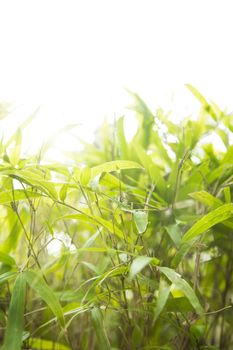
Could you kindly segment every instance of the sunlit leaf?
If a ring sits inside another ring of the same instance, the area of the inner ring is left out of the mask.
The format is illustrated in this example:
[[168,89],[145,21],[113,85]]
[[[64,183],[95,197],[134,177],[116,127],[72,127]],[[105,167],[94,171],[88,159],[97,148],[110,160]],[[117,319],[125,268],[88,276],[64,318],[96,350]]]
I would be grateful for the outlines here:
[[82,169],[80,173],[80,181],[81,185],[85,186],[88,185],[89,182],[91,178],[91,169],[88,167],[86,167]]
[[227,203],[231,203],[231,193],[229,185],[228,187],[226,187],[224,188],[224,192],[225,202]]
[[185,234],[182,238],[182,242],[185,242],[191,240],[197,236],[203,233],[215,225],[224,221],[228,219],[233,216],[233,203],[228,203],[230,204],[225,204],[210,212],[197,221]]
[[198,192],[190,193],[189,196],[204,204],[205,205],[210,206],[208,207],[216,208],[222,205],[223,204],[221,200],[215,197],[209,193],[205,191],[200,191]]
[[205,111],[209,113],[216,122],[217,118],[213,108],[212,107],[203,96],[197,89],[190,84],[186,84],[187,87],[199,101],[202,105],[204,107]]
[[92,168],[91,171],[91,176],[93,177],[104,172],[110,172],[127,169],[142,169],[142,166],[136,162],[124,160],[120,160],[118,161],[114,161],[108,162],[98,166]]
[[149,264],[157,265],[159,262],[159,260],[157,258],[145,256],[139,256],[134,259],[130,268],[130,278],[132,279],[140,272]]
[[93,224],[97,226],[100,225],[100,227],[103,227],[108,231],[113,234],[116,234],[119,238],[123,238],[124,237],[122,231],[110,222],[109,222],[101,217],[93,216],[95,215],[83,214],[71,214],[62,217],[58,219],[60,220],[71,219],[76,219],[81,221],[85,221]]
[[124,159],[128,159],[128,147],[125,136],[124,129],[124,117],[120,117],[117,122],[117,127],[116,125],[117,131],[118,145],[120,153],[121,158]]
[[32,349],[33,347],[33,350],[71,350],[71,348],[63,344],[56,342],[44,339],[38,338],[30,338],[29,340],[29,344]]

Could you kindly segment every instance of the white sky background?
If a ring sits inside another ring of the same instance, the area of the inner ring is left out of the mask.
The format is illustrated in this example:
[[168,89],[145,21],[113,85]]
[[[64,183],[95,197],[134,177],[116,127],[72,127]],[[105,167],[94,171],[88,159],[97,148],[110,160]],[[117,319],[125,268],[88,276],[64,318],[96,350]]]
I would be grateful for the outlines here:
[[[94,130],[101,122],[105,116],[112,118],[127,113],[124,109],[131,101],[124,88],[137,92],[146,101],[153,111],[159,107],[173,111],[177,119],[198,110],[199,104],[185,87],[184,83],[190,83],[199,89],[205,96],[214,100],[221,107],[233,110],[233,28],[232,24],[233,8],[233,0],[131,0],[85,0],[81,1],[63,0],[0,0],[0,100],[14,102],[14,111],[7,119],[1,122],[1,132],[13,132],[19,123],[39,106],[42,106],[36,119],[25,134],[28,147],[33,150],[58,128],[71,123],[84,124],[80,129],[80,137],[90,140]],[[70,137],[63,140],[63,148],[76,148]]]

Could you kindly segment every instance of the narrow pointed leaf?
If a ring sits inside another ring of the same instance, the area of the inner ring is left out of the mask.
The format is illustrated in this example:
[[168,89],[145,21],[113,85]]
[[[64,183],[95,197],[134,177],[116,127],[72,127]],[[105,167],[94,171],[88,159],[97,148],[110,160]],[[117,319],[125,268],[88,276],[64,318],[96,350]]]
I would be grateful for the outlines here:
[[33,288],[43,301],[46,303],[53,313],[57,318],[57,319],[63,328],[65,324],[62,308],[56,296],[52,290],[45,282],[35,271],[29,270],[23,273],[27,282],[31,288]]
[[0,262],[1,262],[7,265],[12,266],[16,265],[16,263],[14,259],[14,258],[7,254],[1,251],[0,252]]
[[98,226],[99,225],[103,227],[108,231],[113,234],[115,234],[120,238],[124,238],[122,231],[110,222],[106,220],[101,217],[96,216],[87,214],[71,214],[59,218],[59,220],[72,219],[76,219],[81,221],[85,221]]
[[200,191],[198,192],[190,193],[189,196],[195,199],[201,203],[212,208],[216,208],[222,205],[223,204],[221,200],[215,197],[209,193],[205,191]]
[[4,283],[5,282],[14,277],[15,277],[16,273],[15,271],[10,271],[6,272],[0,275],[0,284]]
[[156,308],[155,310],[153,322],[155,322],[158,318],[159,316],[162,312],[165,306],[169,296],[171,288],[171,285],[169,286],[162,280],[161,279],[158,295]]
[[143,256],[139,256],[135,258],[131,266],[130,271],[130,277],[131,279],[135,277],[135,275],[139,273],[144,268],[148,265],[148,264],[153,263],[153,265],[157,265],[159,262],[159,260],[153,257]]
[[126,169],[143,169],[141,165],[137,163],[132,161],[122,160],[119,160],[115,161],[111,161],[92,168],[91,169],[91,176],[92,178],[104,172],[111,172]]
[[158,267],[159,270],[173,283],[175,287],[181,291],[187,298],[191,304],[198,314],[199,314],[203,313],[203,309],[196,295],[191,287],[185,280],[181,278],[181,276],[172,269],[171,269],[167,267]]
[[103,317],[100,309],[96,307],[94,307],[91,311],[91,315],[94,328],[95,332],[98,342],[98,348],[102,350],[111,350],[111,346],[104,327],[103,321]]
[[39,338],[30,338],[29,340],[29,344],[32,349],[35,350],[71,350],[71,348],[63,344],[56,342]]
[[1,350],[11,350],[9,349],[20,350],[21,348],[22,340],[24,328],[24,308],[26,288],[26,283],[24,277],[21,272],[17,277],[14,285],[11,298],[9,311],[6,330],[4,340],[3,346],[2,346]]
[[117,122],[117,136],[119,149],[121,158],[123,159],[127,159],[128,157],[128,149],[127,142],[125,137],[124,128],[124,117],[120,117]]
[[193,225],[185,234],[182,239],[182,242],[185,242],[191,240],[209,229],[215,225],[224,221],[228,219],[233,216],[233,203],[228,203],[230,204],[225,204],[210,212],[204,216]]

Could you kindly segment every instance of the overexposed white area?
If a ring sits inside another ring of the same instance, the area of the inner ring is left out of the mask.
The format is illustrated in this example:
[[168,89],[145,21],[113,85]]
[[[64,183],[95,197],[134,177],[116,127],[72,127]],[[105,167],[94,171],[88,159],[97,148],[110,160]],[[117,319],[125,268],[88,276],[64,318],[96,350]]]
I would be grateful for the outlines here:
[[[26,147],[33,151],[39,147],[45,138],[49,137],[60,128],[68,124],[78,124],[77,129],[82,139],[93,140],[93,132],[105,117],[112,119],[124,114],[128,117],[127,129],[131,128],[132,118],[125,108],[131,101],[125,89],[126,88],[138,93],[148,104],[153,111],[160,106],[167,110],[173,110],[173,117],[178,119],[198,111],[199,104],[185,87],[184,83],[190,83],[200,90],[206,97],[212,99],[223,108],[233,109],[233,79],[232,18],[233,4],[232,0],[95,0],[0,0],[0,101],[9,101],[13,103],[12,114],[5,120],[1,121],[1,133],[9,134],[14,131],[18,124],[40,106],[37,116],[25,132]],[[78,141],[70,136],[62,139],[60,149],[70,149],[78,147]]]

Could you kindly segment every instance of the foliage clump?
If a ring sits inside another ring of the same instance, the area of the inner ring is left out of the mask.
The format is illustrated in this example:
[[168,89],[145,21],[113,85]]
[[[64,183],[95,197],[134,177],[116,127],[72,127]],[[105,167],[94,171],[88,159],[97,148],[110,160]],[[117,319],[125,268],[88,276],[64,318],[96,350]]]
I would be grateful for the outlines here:
[[[33,157],[22,158],[21,153],[22,136],[20,127],[6,143],[3,139],[0,145],[0,243],[0,337],[3,350],[32,349],[86,349],[90,350],[153,349],[179,350],[192,349],[233,349],[233,315],[232,308],[233,286],[233,135],[233,115],[220,110],[216,104],[210,103],[192,86],[187,86],[201,103],[200,113],[196,120],[188,119],[176,124],[160,109],[154,115],[138,95],[133,94],[134,103],[133,107],[138,119],[138,129],[131,141],[127,143],[124,127],[124,117],[119,118],[115,125],[103,125],[94,144],[85,144],[82,152],[69,154],[69,164],[43,161],[43,152]],[[224,151],[218,151],[215,146],[216,137],[221,140]]]

